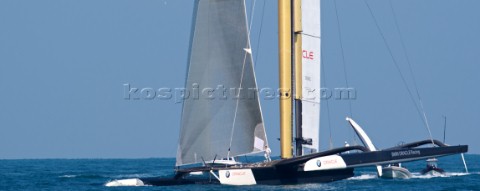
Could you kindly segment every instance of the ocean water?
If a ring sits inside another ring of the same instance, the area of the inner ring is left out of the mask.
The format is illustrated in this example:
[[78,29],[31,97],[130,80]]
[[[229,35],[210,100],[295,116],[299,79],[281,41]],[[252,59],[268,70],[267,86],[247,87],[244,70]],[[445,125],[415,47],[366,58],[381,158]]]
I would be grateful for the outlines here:
[[127,178],[145,177],[171,175],[175,161],[173,158],[136,159],[64,159],[30,160],[0,160],[0,190],[47,190],[51,191],[62,190],[131,190],[135,191],[146,190],[235,190],[243,191],[248,190],[373,190],[443,190],[447,191],[454,190],[480,190],[480,155],[466,155],[466,160],[470,172],[466,174],[460,155],[439,158],[439,166],[448,172],[444,177],[437,177],[423,176],[418,173],[425,165],[425,161],[420,161],[402,164],[414,174],[414,178],[403,180],[392,180],[380,179],[376,177],[374,168],[359,168],[355,170],[355,177],[345,180],[329,183],[297,185],[275,186],[256,185],[252,186],[195,185],[160,187],[149,186],[133,187],[106,187],[105,184],[111,180]]

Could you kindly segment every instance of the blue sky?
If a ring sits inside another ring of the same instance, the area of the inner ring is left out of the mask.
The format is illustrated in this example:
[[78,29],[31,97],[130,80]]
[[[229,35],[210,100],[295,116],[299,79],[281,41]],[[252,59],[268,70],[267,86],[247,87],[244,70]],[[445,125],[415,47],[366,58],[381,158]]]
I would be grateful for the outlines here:
[[[124,84],[128,83],[135,87],[184,87],[193,5],[191,0],[154,0],[132,1],[122,0],[80,1],[62,0],[40,1],[27,0],[21,1],[1,0],[0,8],[0,158],[120,158],[175,157],[180,120],[181,105],[172,100],[124,100]],[[469,144],[471,153],[480,153],[477,120],[480,110],[479,96],[480,42],[480,0],[392,0],[400,29],[430,124],[434,138],[443,139],[443,115],[447,116],[447,144]],[[349,84],[357,90],[357,99],[352,102],[353,117],[370,135],[377,147],[384,148],[405,142],[427,139],[428,135],[369,12],[363,1],[338,0],[337,5]],[[257,65],[256,71],[259,87],[278,87],[276,1],[266,0],[265,14],[261,36],[259,36],[263,0],[258,0],[252,31],[252,45]],[[324,0],[322,6],[322,44],[324,73],[328,88],[345,87],[345,78],[333,0]],[[345,119],[349,112],[347,101],[329,100],[330,112],[328,117],[326,104],[322,104],[321,119],[321,149],[327,149],[330,129],[334,146],[342,146],[344,141],[352,142],[353,134]],[[368,0],[370,5],[403,73],[408,74],[408,68],[388,1],[380,0]],[[274,154],[278,154],[278,101],[261,100],[269,141]],[[407,83],[413,88],[413,77],[406,76]]]

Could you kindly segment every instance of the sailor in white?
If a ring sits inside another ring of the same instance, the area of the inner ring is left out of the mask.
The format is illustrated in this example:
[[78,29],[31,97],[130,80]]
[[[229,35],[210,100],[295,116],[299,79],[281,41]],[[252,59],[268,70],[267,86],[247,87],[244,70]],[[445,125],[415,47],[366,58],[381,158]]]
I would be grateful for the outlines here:
[[[345,147],[349,147],[350,146],[346,140],[345,143]],[[348,153],[350,153],[350,151],[345,152]]]
[[267,162],[270,162],[271,160],[270,156],[271,152],[271,150],[266,144],[265,147],[265,152],[264,156],[265,156]]

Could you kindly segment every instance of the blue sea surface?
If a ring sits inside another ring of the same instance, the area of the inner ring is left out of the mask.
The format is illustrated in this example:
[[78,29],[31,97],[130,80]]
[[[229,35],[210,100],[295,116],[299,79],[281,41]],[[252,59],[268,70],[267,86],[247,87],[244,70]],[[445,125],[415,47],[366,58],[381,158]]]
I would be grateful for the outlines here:
[[425,161],[420,161],[404,164],[414,175],[412,179],[400,180],[389,180],[376,178],[375,168],[359,168],[355,170],[355,177],[345,180],[328,183],[293,185],[267,186],[266,185],[244,186],[200,185],[191,185],[160,187],[149,186],[131,187],[106,187],[105,184],[112,180],[130,178],[172,175],[175,162],[174,158],[134,159],[50,159],[28,160],[0,160],[0,190],[63,190],[135,190],[216,190],[317,190],[442,190],[480,190],[480,155],[466,155],[466,160],[470,172],[466,174],[460,155],[439,158],[439,166],[449,172],[443,177],[437,177],[423,176],[418,173],[425,165]]

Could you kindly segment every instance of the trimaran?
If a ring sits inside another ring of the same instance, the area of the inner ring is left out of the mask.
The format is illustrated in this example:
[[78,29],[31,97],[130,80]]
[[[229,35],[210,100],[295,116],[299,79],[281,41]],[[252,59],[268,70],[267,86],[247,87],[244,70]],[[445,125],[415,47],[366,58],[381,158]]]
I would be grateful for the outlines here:
[[[186,89],[192,91],[192,96],[184,100],[180,136],[176,160],[175,173],[173,177],[163,177],[116,180],[106,185],[153,185],[158,186],[188,184],[218,184],[233,185],[318,183],[336,181],[354,176],[354,167],[376,166],[380,176],[382,169],[381,165],[412,161],[468,152],[468,145],[450,146],[436,140],[425,140],[381,150],[377,149],[363,129],[353,119],[347,119],[365,146],[348,146],[322,151],[318,149],[320,102],[320,0],[278,0],[279,65],[280,121],[281,158],[277,160],[252,163],[232,162],[231,158],[269,150],[257,91],[246,91],[257,89],[249,37],[245,0],[195,0],[186,85]],[[222,89],[220,97],[211,97],[218,89]],[[295,138],[291,135],[295,125]],[[428,148],[422,145],[433,145]],[[295,157],[293,154],[295,144]]]

